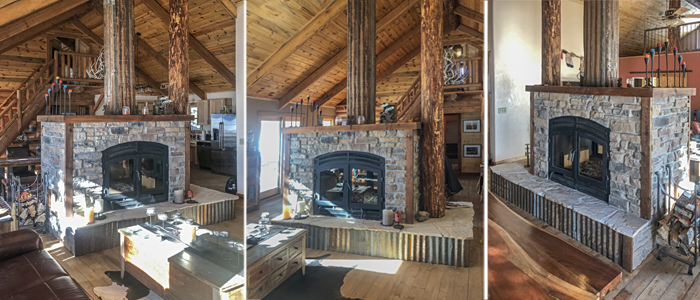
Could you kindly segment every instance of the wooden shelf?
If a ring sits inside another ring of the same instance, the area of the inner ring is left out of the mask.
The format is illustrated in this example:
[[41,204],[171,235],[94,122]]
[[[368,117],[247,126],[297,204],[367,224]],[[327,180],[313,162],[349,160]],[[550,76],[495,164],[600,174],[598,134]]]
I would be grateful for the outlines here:
[[314,127],[310,126],[304,127],[291,127],[282,129],[282,134],[303,133],[326,132],[341,132],[364,131],[398,130],[416,130],[421,128],[421,123],[381,123],[379,124],[349,125],[341,126],[318,126]]
[[586,87],[564,86],[534,86],[530,85],[526,87],[526,91],[531,92],[556,93],[567,94],[601,95],[637,97],[657,97],[680,96],[696,96],[696,88],[628,88],[606,87]]
[[87,123],[110,122],[142,122],[165,121],[189,121],[194,120],[194,116],[190,115],[145,115],[147,116],[139,115],[107,115],[103,116],[85,115],[44,115],[36,117],[38,122],[69,123]]

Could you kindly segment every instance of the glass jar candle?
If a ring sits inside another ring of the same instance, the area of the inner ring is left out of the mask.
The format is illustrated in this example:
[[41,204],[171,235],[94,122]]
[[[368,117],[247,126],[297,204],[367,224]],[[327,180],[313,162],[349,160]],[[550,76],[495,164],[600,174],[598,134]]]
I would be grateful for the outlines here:
[[144,106],[141,111],[142,115],[148,115],[148,107],[146,106]]
[[335,126],[341,126],[342,124],[342,117],[338,116],[335,119]]
[[366,122],[365,117],[361,115],[362,116],[358,116],[357,120],[357,124],[360,125],[366,124]]
[[130,115],[130,108],[127,106],[123,106],[122,110],[122,114],[125,115]]

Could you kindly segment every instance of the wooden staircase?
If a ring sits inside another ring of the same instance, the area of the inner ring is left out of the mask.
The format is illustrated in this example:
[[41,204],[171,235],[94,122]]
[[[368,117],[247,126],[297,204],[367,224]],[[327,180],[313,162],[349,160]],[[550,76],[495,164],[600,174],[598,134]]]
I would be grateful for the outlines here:
[[46,94],[55,74],[54,68],[51,67],[55,61],[51,60],[21,84],[19,88],[13,92],[4,100],[0,106],[0,153],[4,153],[7,147],[17,140],[17,138],[31,123],[36,121],[36,117],[44,112],[46,105],[44,95]]
[[396,119],[397,123],[409,122],[409,119],[413,120],[417,120],[420,116],[420,112],[421,104],[420,106],[421,84],[421,76],[418,77],[404,95],[400,98],[396,107],[397,112]]

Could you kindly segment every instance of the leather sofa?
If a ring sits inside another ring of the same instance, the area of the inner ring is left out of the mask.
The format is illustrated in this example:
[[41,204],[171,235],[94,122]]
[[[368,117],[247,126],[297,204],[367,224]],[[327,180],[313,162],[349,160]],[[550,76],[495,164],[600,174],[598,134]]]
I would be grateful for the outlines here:
[[43,242],[38,234],[30,230],[21,230],[0,234],[0,299],[55,300],[69,299],[73,300],[92,299],[90,295],[77,283],[47,251],[43,250]]

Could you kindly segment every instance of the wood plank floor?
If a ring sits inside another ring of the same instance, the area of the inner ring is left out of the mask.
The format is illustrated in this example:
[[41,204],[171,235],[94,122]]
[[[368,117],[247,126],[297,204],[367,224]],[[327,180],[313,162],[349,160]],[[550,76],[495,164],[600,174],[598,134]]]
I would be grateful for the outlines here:
[[[346,276],[340,293],[345,297],[353,299],[416,299],[466,299],[470,300],[483,299],[483,224],[484,220],[482,198],[477,193],[478,174],[463,174],[458,176],[463,190],[452,197],[450,201],[458,201],[473,202],[475,211],[474,222],[474,238],[471,242],[470,246],[469,268],[463,268],[441,265],[413,262],[403,262],[395,274],[388,274],[354,268]],[[247,223],[256,223],[262,212],[270,212],[271,217],[279,215],[282,209],[282,198],[278,197],[261,202],[260,209],[247,214]],[[379,258],[337,252],[308,249],[307,257],[315,257],[330,254],[326,259],[350,260],[374,260]]]
[[610,260],[538,219],[532,216],[515,206],[507,204],[509,208],[532,223],[587,252],[607,264],[619,270],[622,274],[622,281],[604,298],[618,300],[650,300],[665,299],[685,300],[700,299],[700,281],[698,277],[700,267],[694,267],[692,276],[687,274],[688,267],[668,257],[664,257],[659,262],[655,256],[655,251],[636,269],[631,273],[625,270]]

